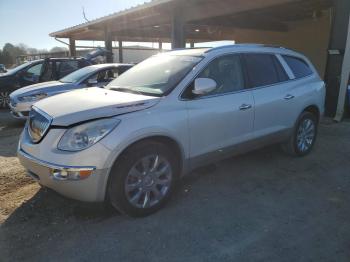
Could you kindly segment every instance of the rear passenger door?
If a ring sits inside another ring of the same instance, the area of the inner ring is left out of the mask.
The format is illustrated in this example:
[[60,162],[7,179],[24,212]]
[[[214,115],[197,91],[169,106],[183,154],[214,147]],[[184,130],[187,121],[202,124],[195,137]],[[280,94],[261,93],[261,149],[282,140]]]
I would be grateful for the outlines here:
[[295,119],[295,107],[293,104],[293,86],[288,84],[289,77],[276,56],[274,54],[256,53],[247,53],[243,55],[245,68],[249,86],[252,91],[255,103],[254,134],[256,138],[270,137],[272,139],[282,138],[288,134],[287,130],[293,126]]

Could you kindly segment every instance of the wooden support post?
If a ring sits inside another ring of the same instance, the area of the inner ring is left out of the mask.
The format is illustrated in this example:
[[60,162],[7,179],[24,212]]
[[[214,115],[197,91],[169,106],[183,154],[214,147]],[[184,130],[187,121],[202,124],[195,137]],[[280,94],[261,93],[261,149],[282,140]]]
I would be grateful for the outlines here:
[[118,44],[119,59],[119,63],[123,63],[123,47],[121,39],[120,41],[119,39]]
[[110,32],[109,33],[107,29],[105,29],[105,47],[108,52],[108,54],[106,56],[106,62],[109,63],[113,63],[113,58],[112,41],[112,36]]
[[338,122],[340,122],[342,119],[344,115],[345,106],[346,102],[347,90],[349,82],[350,76],[350,17],[349,15],[348,32],[346,42],[344,58],[343,59],[341,76],[340,87],[338,98],[337,108],[336,113],[334,120]]
[[172,18],[171,31],[171,45],[172,49],[179,48],[185,48],[186,45],[185,40],[184,21],[184,20],[181,14],[181,10],[179,5],[177,5],[173,10]]
[[343,101],[345,93],[345,87],[347,79],[345,67],[344,60],[348,53],[346,48],[347,38],[349,31],[349,24],[350,4],[350,0],[338,0],[334,2],[331,15],[332,19],[332,27],[330,31],[330,35],[328,51],[328,55],[325,76],[324,76],[327,88],[326,89],[326,114],[330,116],[335,116],[335,121],[340,121],[343,115],[344,110],[343,105],[344,107]]
[[75,40],[73,38],[69,38],[69,53],[71,57],[75,57],[76,55],[76,49]]

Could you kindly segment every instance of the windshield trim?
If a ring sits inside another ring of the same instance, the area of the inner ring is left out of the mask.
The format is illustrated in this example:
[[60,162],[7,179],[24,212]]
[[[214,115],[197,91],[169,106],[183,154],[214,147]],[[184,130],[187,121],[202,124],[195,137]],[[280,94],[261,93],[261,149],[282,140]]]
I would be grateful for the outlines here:
[[[168,54],[171,56],[182,57],[180,56],[187,57],[195,57],[200,59],[195,63],[194,63],[192,67],[188,69],[184,75],[167,90],[164,93],[160,94],[148,92],[138,91],[140,90],[134,90],[136,94],[136,92],[141,93],[147,96],[164,97],[169,95],[184,79],[193,69],[195,67],[206,57],[202,55],[190,55],[172,54]],[[110,85],[112,86],[106,86],[111,90],[114,88],[124,88],[121,86],[114,86]],[[149,57],[149,58],[163,55],[165,54],[157,54],[155,55]],[[133,91],[132,89],[129,90]],[[124,91],[119,91],[122,92]]]
[[70,81],[62,81],[63,78],[65,78],[71,74],[75,73],[80,70],[87,69],[91,66],[85,66],[87,67],[83,67],[78,69],[63,77],[58,80],[58,81],[62,83],[73,84],[79,84],[85,80],[93,74],[94,74],[99,71],[95,69],[94,69],[91,71],[87,73],[87,75],[85,74],[79,78],[75,81],[74,82]]

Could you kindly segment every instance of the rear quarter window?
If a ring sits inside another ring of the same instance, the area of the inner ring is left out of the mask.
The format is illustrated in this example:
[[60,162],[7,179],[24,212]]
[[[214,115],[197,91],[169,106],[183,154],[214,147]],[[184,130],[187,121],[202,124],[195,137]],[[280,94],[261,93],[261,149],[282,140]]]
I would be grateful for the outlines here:
[[294,75],[296,78],[300,78],[308,76],[312,74],[313,72],[312,70],[306,62],[302,59],[296,57],[288,56],[283,55],[283,57],[286,62],[294,74]]
[[247,73],[249,81],[249,87],[251,88],[270,85],[274,84],[288,80],[288,78],[284,70],[274,55],[271,54],[247,53],[243,55],[245,63],[245,66]]

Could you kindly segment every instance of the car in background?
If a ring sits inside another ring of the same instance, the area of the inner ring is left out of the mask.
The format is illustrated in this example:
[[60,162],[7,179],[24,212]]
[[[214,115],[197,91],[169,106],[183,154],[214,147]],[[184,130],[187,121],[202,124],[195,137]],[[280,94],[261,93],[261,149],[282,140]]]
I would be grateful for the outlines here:
[[113,64],[102,64],[87,66],[71,73],[57,81],[51,81],[32,85],[18,89],[10,94],[10,103],[9,103],[12,115],[17,118],[25,119],[28,115],[32,105],[39,100],[51,96],[81,88],[93,86],[102,87],[132,67],[132,64],[120,64],[117,63]]
[[6,73],[0,75],[0,108],[7,108],[9,101],[9,94],[14,91],[22,87],[42,82],[61,79],[63,77],[81,68],[94,64],[94,62],[97,57],[105,55],[107,51],[101,47],[87,54],[85,57],[69,58],[49,58],[32,61],[25,63],[7,71]]
[[0,64],[0,73],[6,73],[7,71],[4,64]]

